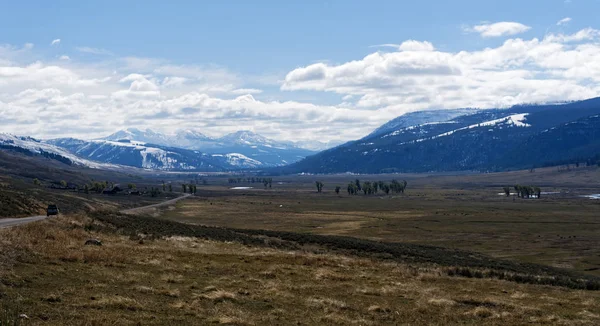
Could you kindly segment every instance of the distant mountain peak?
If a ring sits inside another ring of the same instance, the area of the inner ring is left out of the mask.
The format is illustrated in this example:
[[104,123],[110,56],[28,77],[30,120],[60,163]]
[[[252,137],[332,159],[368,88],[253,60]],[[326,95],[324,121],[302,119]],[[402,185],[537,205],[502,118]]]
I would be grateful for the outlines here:
[[172,150],[181,149],[203,152],[209,154],[227,155],[231,153],[237,153],[246,157],[230,156],[225,156],[231,165],[236,166],[255,167],[278,166],[294,162],[313,153],[313,151],[270,139],[249,130],[242,130],[231,133],[219,138],[215,138],[204,135],[201,131],[191,128],[178,130],[173,133],[165,134],[148,128],[144,130],[134,127],[130,127],[116,132],[106,137],[96,140],[101,141],[121,142],[127,141],[132,144],[136,143],[151,147],[159,147],[168,148]]
[[232,142],[240,144],[259,145],[270,145],[277,144],[277,142],[273,140],[269,139],[250,130],[241,130],[225,135],[218,140],[225,142]]
[[207,136],[199,131],[190,129],[185,129],[187,130],[183,130],[176,132],[175,137],[180,139],[195,140],[199,140],[204,141],[209,140],[213,140],[213,138],[208,136]]

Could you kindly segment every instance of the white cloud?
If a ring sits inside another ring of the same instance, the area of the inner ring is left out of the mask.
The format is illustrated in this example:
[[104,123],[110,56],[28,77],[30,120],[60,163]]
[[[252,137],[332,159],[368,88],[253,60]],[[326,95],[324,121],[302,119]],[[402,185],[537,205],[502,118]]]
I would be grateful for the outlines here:
[[140,74],[136,73],[132,73],[124,77],[119,80],[120,83],[136,81],[141,80],[145,80],[147,76]]
[[495,37],[508,36],[523,33],[531,29],[532,28],[528,26],[517,22],[496,22],[498,23],[482,24],[464,28],[465,31],[470,32],[475,32],[480,34],[483,38]]
[[544,40],[550,42],[558,42],[563,43],[574,42],[589,41],[600,38],[600,31],[595,29],[590,28],[586,28],[577,32],[573,34],[550,34],[545,36]]
[[70,59],[70,57],[66,55],[62,55],[58,58],[61,60],[69,61]]
[[409,111],[432,108],[478,107],[482,108],[503,107],[521,103],[572,100],[594,97],[600,95],[600,43],[600,30],[586,29],[573,34],[549,34],[542,40],[535,38],[530,40],[508,39],[500,46],[473,51],[446,52],[437,50],[416,52],[400,51],[385,53],[376,52],[359,59],[337,65],[316,64],[298,68],[288,73],[280,89],[289,91],[302,90],[333,92],[344,96],[345,101],[350,94],[358,99],[355,106],[375,111],[374,115],[392,112],[396,115]]
[[412,40],[408,40],[399,45],[398,49],[402,51],[434,51],[435,49],[431,42],[424,41],[424,42]]
[[[164,59],[105,56],[84,60],[62,60],[36,61],[40,56],[29,46],[0,46],[0,131],[44,137],[72,136],[89,138],[101,136],[123,127],[149,127],[168,132],[181,128],[198,129],[208,134],[219,135],[242,128],[258,130],[268,136],[283,140],[350,140],[366,134],[386,121],[406,112],[430,108],[503,107],[521,103],[576,100],[598,96],[600,92],[600,31],[589,28],[570,34],[550,34],[538,39],[511,38],[494,47],[450,52],[437,49],[431,42],[409,40],[396,45],[391,52],[374,51],[366,56],[338,64],[321,62],[303,66],[288,72],[279,85],[283,91],[303,90],[311,92],[274,94],[272,85],[255,81],[216,65],[180,65]],[[338,105],[321,105],[310,102],[323,97],[316,92],[328,92],[339,94]],[[276,75],[269,80],[282,79]],[[306,101],[297,100],[301,95]],[[282,98],[295,100],[272,100]]]
[[559,26],[568,24],[572,19],[570,17],[566,17],[562,19],[557,22],[556,25]]
[[88,47],[76,47],[76,50],[80,52],[98,55],[113,55],[112,52],[109,51],[105,49]]
[[62,39],[54,39],[51,43],[50,45],[52,46],[60,44],[61,40]]
[[[317,138],[342,140],[354,137],[352,129],[361,128],[368,121],[374,126],[378,123],[368,110],[351,108],[340,105],[323,106],[299,101],[260,101],[251,95],[262,93],[261,89],[250,87],[238,76],[219,66],[177,65],[158,59],[130,58],[125,59],[110,57],[90,63],[65,60],[58,60],[47,63],[40,61],[30,63],[25,60],[19,63],[17,52],[23,49],[11,47],[0,53],[0,115],[0,132],[25,133],[38,137],[52,137],[71,136],[89,138],[102,136],[119,128],[135,126],[149,127],[165,131],[174,131],[180,128],[197,129],[209,134],[218,135],[240,129],[254,128],[267,136],[292,140],[302,139],[309,140]],[[11,61],[3,65],[3,59],[9,57]]]
[[182,77],[172,76],[168,76],[163,79],[163,80],[161,84],[163,87],[181,87],[189,79]]

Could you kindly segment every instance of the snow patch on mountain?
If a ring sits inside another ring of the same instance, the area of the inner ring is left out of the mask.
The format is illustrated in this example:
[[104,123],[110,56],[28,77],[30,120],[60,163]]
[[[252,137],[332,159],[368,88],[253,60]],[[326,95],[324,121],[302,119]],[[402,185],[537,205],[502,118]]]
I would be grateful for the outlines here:
[[263,165],[263,163],[257,160],[248,157],[242,154],[238,153],[229,153],[227,154],[213,154],[214,157],[224,157],[228,163],[233,166],[247,168],[254,168],[259,167]]
[[111,169],[120,168],[120,166],[112,164],[102,163],[97,162],[81,158],[73,154],[62,148],[44,142],[31,137],[23,137],[4,133],[0,133],[0,145],[12,146],[24,149],[34,154],[41,154],[45,152],[61,156],[69,160],[74,164],[93,168],[102,169],[100,168]]
[[365,138],[373,137],[377,135],[386,134],[409,127],[423,125],[431,123],[438,123],[448,121],[460,116],[472,115],[480,111],[476,109],[440,109],[436,110],[429,110],[410,112],[391,120],[375,130]]
[[292,146],[288,146],[287,144],[278,142],[260,135],[248,130],[243,130],[228,134],[218,139],[219,142],[227,144],[234,144],[250,146],[261,146],[269,148],[286,149]]
[[407,127],[403,128],[382,136],[381,138],[384,138],[398,135],[402,133],[403,132],[412,130],[425,126],[431,125],[448,124],[454,124],[457,122],[453,121],[446,121],[444,122],[431,122]]
[[517,114],[502,118],[488,121],[453,130],[433,137],[431,139],[439,138],[442,137],[447,136],[459,131],[481,127],[491,126],[495,126],[501,124],[506,124],[507,126],[526,127],[532,126],[523,122],[528,114],[526,113],[521,114]]
[[460,131],[483,127],[495,126],[499,126],[500,129],[504,127],[530,127],[531,125],[524,122],[528,114],[529,113],[522,113],[520,114],[516,114],[501,118],[470,125],[468,126],[449,131],[435,136],[423,138],[418,139],[407,142],[400,143],[399,145],[403,145],[407,144],[416,143],[448,136]]

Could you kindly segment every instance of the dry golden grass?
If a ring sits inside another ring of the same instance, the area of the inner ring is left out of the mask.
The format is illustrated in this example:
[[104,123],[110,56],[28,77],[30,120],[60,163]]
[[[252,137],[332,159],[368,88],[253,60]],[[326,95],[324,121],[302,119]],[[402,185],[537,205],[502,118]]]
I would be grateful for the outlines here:
[[216,303],[229,300],[233,302],[236,298],[236,294],[234,293],[222,290],[216,290],[201,294],[197,297],[204,299],[211,300]]
[[125,310],[133,311],[138,310],[142,310],[143,306],[139,302],[132,298],[117,295],[113,296],[102,297],[97,299],[96,298],[91,302],[83,304],[82,307],[87,308],[102,309]]
[[[244,246],[236,243],[227,243],[180,237],[154,240],[138,241],[111,231],[87,232],[86,226],[93,222],[85,216],[57,218],[16,228],[0,230],[0,253],[11,252],[12,262],[0,271],[0,302],[19,304],[20,312],[28,315],[32,325],[176,324],[181,325],[221,324],[228,325],[321,325],[325,324],[342,325],[423,324],[512,325],[529,324],[596,325],[600,320],[600,293],[570,290],[562,288],[519,284],[497,280],[450,278],[433,266],[415,266],[340,255],[311,253]],[[99,238],[105,243],[102,247],[83,246],[87,238]]]
[[[488,174],[432,177],[396,175],[356,176],[363,181],[388,180],[407,177],[409,190],[403,195],[386,196],[381,193],[373,196],[336,194],[331,190],[336,185],[346,185],[354,176],[321,176],[328,191],[317,195],[314,189],[315,176],[278,176],[285,183],[270,190],[231,191],[227,186],[215,186],[198,197],[178,203],[177,209],[164,212],[160,217],[186,223],[249,229],[260,229],[329,235],[341,235],[390,242],[414,243],[469,250],[500,258],[560,267],[600,276],[600,245],[600,226],[597,222],[598,202],[578,197],[582,194],[600,193],[595,181],[600,174],[600,169],[583,168],[564,173],[551,169],[538,169],[534,174],[527,171]],[[512,184],[543,185],[544,191],[563,192],[533,200],[515,199],[499,196],[503,186]]]

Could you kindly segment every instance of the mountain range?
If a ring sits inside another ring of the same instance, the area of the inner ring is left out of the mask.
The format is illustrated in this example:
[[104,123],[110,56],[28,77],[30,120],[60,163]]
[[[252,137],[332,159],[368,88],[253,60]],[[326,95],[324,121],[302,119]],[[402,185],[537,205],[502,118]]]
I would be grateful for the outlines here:
[[[314,151],[303,149],[288,143],[278,142],[247,130],[238,131],[219,138],[213,138],[192,130],[183,130],[173,134],[165,134],[156,132],[150,129],[142,130],[130,128],[125,130],[121,130],[99,140],[104,141],[120,142],[127,140],[144,143],[147,147],[151,144],[163,148],[177,148],[203,152],[201,153],[235,156],[249,162],[249,164],[241,163],[239,167],[247,168],[280,166],[290,164],[315,153]],[[72,151],[79,152],[78,148],[68,147]]]
[[583,162],[600,157],[600,97],[588,100],[561,104],[521,105],[505,109],[474,109],[430,110],[407,113],[386,123],[361,139],[345,143],[318,153],[299,147],[295,144],[275,141],[249,131],[239,131],[216,139],[192,130],[183,130],[174,134],[164,134],[150,130],[124,129],[100,139],[86,140],[67,138],[44,140],[0,134],[0,149],[11,150],[33,155],[40,155],[65,163],[92,167],[117,169],[123,166],[168,171],[210,171],[257,170],[273,173],[370,173],[460,171],[498,171],[528,168],[576,161]]
[[130,129],[121,130],[100,139],[88,140],[65,138],[42,140],[5,134],[0,134],[0,148],[54,158],[65,163],[98,168],[114,168],[118,166],[169,171],[227,171],[245,169],[254,169],[280,166],[295,162],[315,152],[297,147],[291,144],[278,142],[249,131],[240,131],[217,138],[208,137],[197,131],[186,130],[170,135],[149,130]]
[[316,154],[298,162],[277,170],[280,173],[341,173],[345,172],[366,173],[455,171],[463,170],[484,171],[497,171],[528,168],[570,161],[584,161],[600,154],[600,97],[587,100],[563,104],[533,105],[520,105],[505,109],[474,110],[470,109],[450,110],[442,112],[422,111],[400,117],[389,122],[365,137]]
[[197,131],[189,130],[183,130],[174,134],[163,134],[150,129],[142,130],[134,128],[121,130],[100,139],[90,140],[84,140],[69,138],[49,139],[45,143],[59,147],[76,156],[98,162],[131,166],[140,168],[175,171],[223,171],[241,169],[253,169],[287,165],[315,153],[286,143],[277,142],[250,131],[240,131],[217,138],[209,137]]

